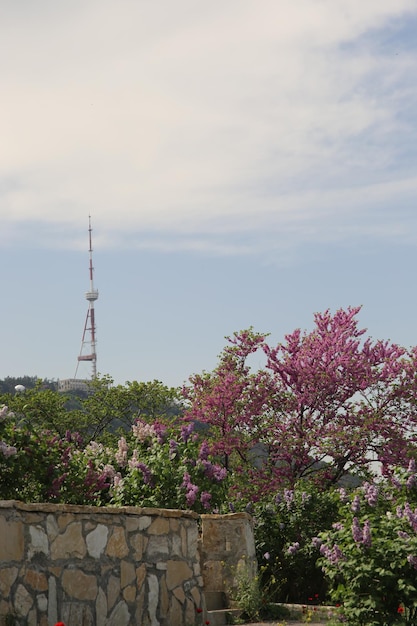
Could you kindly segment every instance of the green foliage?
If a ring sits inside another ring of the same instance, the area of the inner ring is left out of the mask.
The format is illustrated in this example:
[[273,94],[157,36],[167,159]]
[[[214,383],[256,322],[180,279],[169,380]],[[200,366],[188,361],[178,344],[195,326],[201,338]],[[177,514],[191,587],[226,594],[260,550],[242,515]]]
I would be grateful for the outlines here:
[[0,380],[0,394],[6,394],[15,395],[15,387],[18,385],[23,385],[26,389],[26,390],[41,386],[45,389],[57,390],[57,384],[55,381],[47,379],[41,379],[36,376],[30,376],[27,375],[19,377],[12,377],[8,376],[2,380]]
[[81,433],[86,440],[100,441],[104,443],[115,443],[122,432],[129,432],[137,417],[150,423],[156,420],[173,419],[181,413],[181,407],[178,390],[174,388],[168,388],[159,381],[141,382],[128,382],[124,385],[113,386],[113,379],[107,375],[90,382],[90,392],[86,398],[81,401],[81,407],[70,414],[72,428]]
[[16,394],[6,394],[0,397],[0,404],[6,404],[15,415],[18,423],[25,426],[31,430],[47,430],[62,437],[71,426],[68,412],[66,408],[66,397],[51,389],[44,388],[40,380],[38,384],[22,393]]
[[52,441],[50,436],[40,436],[24,427],[16,427],[13,414],[7,413],[4,408],[0,426],[0,437],[2,448],[0,455],[0,493],[2,499],[14,499],[32,501],[41,501],[46,499],[46,494],[51,486],[56,466],[60,461],[60,455],[59,451]]
[[46,387],[44,382],[39,380],[34,382],[32,386],[22,393],[15,393],[14,389],[0,395],[0,406],[4,404],[15,414],[17,422],[32,430],[46,430],[63,438],[67,432],[79,432],[85,441],[101,441],[105,443],[117,443],[120,433],[129,431],[132,425],[139,416],[146,421],[152,422],[157,419],[173,420],[181,414],[182,408],[178,389],[165,387],[160,381],[140,382],[129,382],[124,385],[114,386],[112,377],[104,376],[91,381],[89,393],[79,397],[60,393],[54,389]]
[[100,505],[105,504],[146,506],[191,509],[202,512],[220,508],[226,499],[227,489],[227,473],[210,455],[208,447],[198,434],[194,432],[193,425],[182,426],[176,423],[165,425],[159,422],[152,424],[137,420],[126,437],[121,437],[116,444],[107,446],[101,443],[91,442],[84,447],[80,436],[67,432],[63,438],[46,430],[33,430],[4,407],[0,412],[0,498],[21,500],[29,502],[44,501]]
[[252,621],[259,620],[265,603],[258,575],[254,577],[252,571],[246,564],[240,564],[234,574],[234,585],[232,597],[237,606],[242,612],[241,618],[247,620]]
[[132,432],[119,440],[117,452],[108,461],[117,471],[117,480],[113,480],[112,503],[118,505],[150,506],[171,508],[190,509],[200,512],[207,512],[221,507],[226,498],[228,485],[226,471],[218,465],[199,434],[194,431],[192,424],[180,427],[176,424],[165,426],[158,423],[150,425],[139,420],[132,428]]
[[363,625],[415,624],[417,620],[417,508],[412,509],[417,503],[416,474],[412,471],[397,473],[392,482],[387,479],[365,484],[348,497],[343,492],[339,507],[339,522],[335,527],[321,535],[322,541],[320,563],[331,585],[331,596],[334,601],[343,604],[344,613],[349,623]]
[[315,564],[320,552],[311,544],[311,538],[332,525],[337,515],[337,505],[332,490],[323,492],[306,482],[300,482],[294,490],[285,490],[277,495],[274,501],[258,503],[255,508],[255,538],[258,561],[261,565],[260,572],[262,586],[268,585],[273,602],[320,603],[326,598],[326,583],[322,570]]

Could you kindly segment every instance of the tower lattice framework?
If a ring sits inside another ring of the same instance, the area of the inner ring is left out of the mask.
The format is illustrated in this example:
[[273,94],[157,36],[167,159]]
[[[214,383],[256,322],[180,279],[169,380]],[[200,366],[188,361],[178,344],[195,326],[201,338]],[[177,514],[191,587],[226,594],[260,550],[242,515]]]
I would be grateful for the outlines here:
[[[94,303],[98,299],[99,295],[98,290],[94,288],[93,276],[94,272],[93,263],[92,233],[91,220],[91,216],[89,216],[89,270],[90,284],[89,291],[86,292],[85,296],[88,303],[88,308],[82,338],[81,348],[78,358],[75,374],[76,379],[78,370],[80,362],[88,361],[92,363],[92,379],[96,378],[97,372],[96,327]],[[89,348],[88,352],[85,351]]]

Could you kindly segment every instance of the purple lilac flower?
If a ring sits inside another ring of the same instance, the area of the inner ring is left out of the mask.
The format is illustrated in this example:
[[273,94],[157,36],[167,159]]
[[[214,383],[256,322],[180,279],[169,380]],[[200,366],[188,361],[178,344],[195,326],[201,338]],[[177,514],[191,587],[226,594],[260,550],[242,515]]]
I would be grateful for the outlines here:
[[152,438],[155,434],[155,430],[154,426],[143,421],[138,418],[132,426],[132,430],[133,434],[138,441],[142,443],[146,441],[147,439]]
[[91,453],[94,455],[98,455],[103,452],[104,448],[102,444],[98,443],[95,441],[91,441],[85,448],[85,452]]
[[103,468],[103,473],[105,473],[108,478],[113,479],[116,473],[115,468],[110,464],[106,464]]
[[370,524],[369,520],[366,520],[364,524],[363,533],[363,540],[362,542],[365,547],[371,547],[372,543]]
[[408,541],[410,538],[410,536],[405,532],[400,530],[399,532],[398,530],[398,535],[400,538]]
[[153,426],[158,443],[161,444],[164,442],[165,435],[166,431],[166,427],[163,423],[156,421],[155,421],[153,425]]
[[2,405],[2,406],[0,409],[0,422],[4,421],[7,417],[14,417],[14,413],[10,411],[9,410],[8,406],[4,405]]
[[292,501],[293,503],[294,497],[294,490],[284,489],[284,499],[286,503],[288,508],[290,508]]
[[323,542],[321,538],[317,537],[313,537],[312,539],[312,543],[315,548],[319,549],[321,546]]
[[53,498],[57,498],[60,494],[61,487],[68,475],[68,473],[63,473],[62,475],[56,478],[52,481],[52,483],[51,487],[48,492],[48,496],[52,497]]
[[265,552],[263,556],[266,560],[270,560],[271,556],[269,552]]
[[411,474],[408,478],[406,482],[406,488],[411,490],[416,483],[416,476],[415,474]]
[[222,467],[218,464],[214,464],[207,460],[202,460],[201,463],[204,469],[205,474],[208,478],[213,479],[219,482],[223,481],[226,478],[227,472],[226,468]]
[[351,509],[353,513],[359,513],[360,507],[360,500],[359,495],[355,495],[351,507]]
[[346,503],[348,500],[348,496],[345,488],[340,488],[339,490],[339,494],[340,500],[344,503]]
[[324,543],[320,548],[320,553],[324,556],[333,564],[337,565],[339,561],[345,558],[342,552],[337,544],[336,544],[331,548]]
[[394,476],[391,477],[391,482],[394,487],[398,489],[401,489],[402,485],[401,481],[396,477]]
[[0,441],[0,451],[6,459],[7,457],[13,456],[17,454],[17,448],[13,446],[7,445],[4,441]]
[[407,470],[408,473],[414,473],[416,470],[416,464],[414,459],[410,459],[409,464]]
[[120,467],[125,467],[127,464],[127,456],[128,448],[126,440],[123,436],[122,436],[118,442],[118,450],[115,454],[115,457],[116,461]]
[[191,506],[195,503],[199,489],[197,485],[191,485],[189,489],[186,493],[186,500],[187,506]]
[[352,535],[355,542],[355,543],[359,544],[363,543],[363,532],[360,526],[359,521],[357,517],[353,517],[352,528]]
[[417,569],[417,556],[411,555],[410,554],[407,558],[407,561],[415,568],[413,569]]
[[300,546],[299,542],[296,542],[294,543],[288,547],[288,550],[287,550],[289,554],[293,555],[299,550]]
[[137,467],[139,462],[138,457],[138,453],[137,449],[134,449],[131,459],[128,460],[128,465],[130,469],[138,468]]
[[192,506],[196,500],[199,489],[199,487],[191,482],[191,478],[188,472],[184,472],[182,485],[182,488],[186,489],[186,500],[187,506]]
[[330,560],[333,564],[337,564],[339,561],[344,559],[345,558],[343,553],[340,548],[336,543],[331,551]]
[[187,443],[190,438],[190,437],[194,430],[194,424],[192,423],[187,424],[189,425],[183,425],[181,428],[181,437],[184,443]]
[[363,489],[365,496],[365,498],[367,501],[369,505],[373,507],[377,505],[378,501],[379,490],[377,486],[375,484],[365,483],[364,482]]
[[178,448],[178,444],[175,440],[171,439],[169,441],[169,459],[172,460],[176,457]]
[[203,491],[200,497],[200,500],[202,504],[205,509],[210,509],[211,505],[210,503],[212,496],[209,492]]
[[404,514],[407,519],[415,532],[417,532],[417,509],[413,512],[411,509],[410,505],[407,501],[404,506]]
[[120,472],[118,472],[114,475],[113,480],[113,485],[114,489],[118,490],[122,490],[123,488],[124,482]]
[[137,468],[142,472],[143,476],[144,483],[147,484],[151,485],[152,483],[152,473],[149,468],[146,464],[140,462],[140,463],[137,464]]
[[110,487],[111,485],[112,480],[110,476],[104,471],[103,470],[100,474],[96,475],[95,491],[99,491],[104,490]]
[[206,461],[208,458],[210,450],[209,446],[206,440],[204,440],[201,445],[200,447],[199,454],[199,458],[202,460]]

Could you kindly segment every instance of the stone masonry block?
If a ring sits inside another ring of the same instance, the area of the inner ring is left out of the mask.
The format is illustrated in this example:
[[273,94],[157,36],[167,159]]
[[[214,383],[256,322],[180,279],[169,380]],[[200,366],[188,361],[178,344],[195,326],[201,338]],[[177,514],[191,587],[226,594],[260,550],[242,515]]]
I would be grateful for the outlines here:
[[4,517],[0,517],[0,563],[6,563],[14,561],[22,561],[24,554],[24,527],[21,521],[6,521]]

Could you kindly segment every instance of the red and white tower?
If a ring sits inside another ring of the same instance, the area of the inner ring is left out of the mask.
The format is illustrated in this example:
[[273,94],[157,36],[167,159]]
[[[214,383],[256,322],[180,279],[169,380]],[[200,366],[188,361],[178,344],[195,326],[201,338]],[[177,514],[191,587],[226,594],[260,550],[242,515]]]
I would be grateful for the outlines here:
[[[77,376],[78,368],[80,361],[88,361],[92,363],[92,379],[96,378],[97,372],[96,334],[96,328],[94,302],[98,299],[99,295],[98,290],[94,288],[93,277],[93,265],[92,254],[93,250],[92,245],[92,239],[91,216],[89,216],[89,264],[90,286],[89,291],[86,292],[85,296],[88,303],[88,309],[86,317],[82,339],[81,347],[75,374],[75,379]],[[89,349],[88,352],[84,353],[88,345]]]

